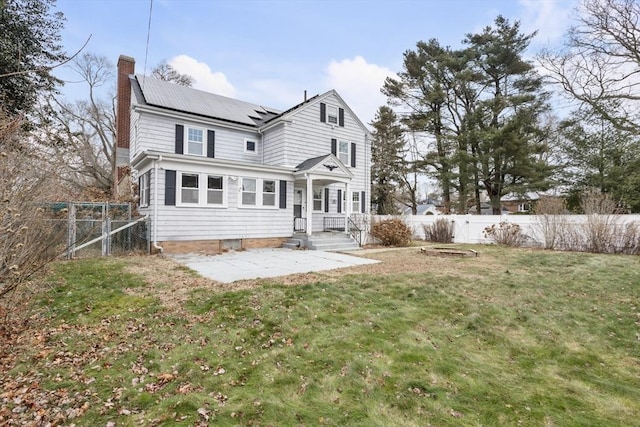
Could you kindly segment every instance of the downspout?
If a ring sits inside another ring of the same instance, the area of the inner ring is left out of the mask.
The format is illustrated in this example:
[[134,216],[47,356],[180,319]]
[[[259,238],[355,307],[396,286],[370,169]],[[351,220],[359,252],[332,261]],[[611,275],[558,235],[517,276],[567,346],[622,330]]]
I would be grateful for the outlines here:
[[157,227],[158,205],[158,180],[159,182],[158,173],[159,169],[157,164],[162,160],[162,156],[159,156],[158,160],[154,160],[154,201],[152,221],[153,248],[157,250],[162,254],[164,251],[163,247],[159,246],[157,240]]

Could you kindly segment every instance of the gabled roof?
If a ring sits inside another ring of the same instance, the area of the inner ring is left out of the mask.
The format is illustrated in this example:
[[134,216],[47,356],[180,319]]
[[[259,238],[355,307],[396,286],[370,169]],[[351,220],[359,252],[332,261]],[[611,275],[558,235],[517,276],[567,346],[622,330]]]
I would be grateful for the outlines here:
[[313,158],[308,159],[304,161],[295,167],[295,170],[298,172],[308,171],[309,170],[326,159],[331,157],[331,154],[326,154],[328,155],[324,155]]
[[148,76],[136,75],[135,80],[146,104],[153,106],[169,109],[251,126],[256,127],[261,125],[272,118],[280,114],[280,110],[251,103],[163,81]]
[[354,118],[356,122],[365,132],[369,133],[369,130],[337,92],[336,92],[334,88],[322,94],[316,95],[301,103],[263,122],[264,125],[268,125],[279,119],[284,119],[304,109],[317,102],[321,102],[332,95],[336,97],[344,108],[349,112],[350,116]]
[[345,178],[350,179],[354,176],[349,169],[334,155],[332,153],[308,159],[301,163],[295,167],[294,175],[299,176],[305,173],[309,173],[322,176],[328,179],[334,178],[341,179]]

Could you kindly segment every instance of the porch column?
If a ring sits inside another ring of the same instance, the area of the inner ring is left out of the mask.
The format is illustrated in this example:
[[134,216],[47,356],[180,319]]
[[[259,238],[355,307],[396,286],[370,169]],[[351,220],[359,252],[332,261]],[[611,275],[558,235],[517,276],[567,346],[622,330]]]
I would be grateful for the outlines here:
[[352,202],[350,193],[349,191],[350,187],[348,182],[346,182],[345,185],[345,198],[344,202],[345,208],[344,210],[345,214],[345,234],[349,234],[349,220]]
[[313,225],[312,221],[313,215],[313,188],[312,184],[313,180],[309,174],[307,174],[306,177],[307,192],[306,193],[307,200],[306,207],[307,205],[306,214],[306,234],[311,237],[312,231]]

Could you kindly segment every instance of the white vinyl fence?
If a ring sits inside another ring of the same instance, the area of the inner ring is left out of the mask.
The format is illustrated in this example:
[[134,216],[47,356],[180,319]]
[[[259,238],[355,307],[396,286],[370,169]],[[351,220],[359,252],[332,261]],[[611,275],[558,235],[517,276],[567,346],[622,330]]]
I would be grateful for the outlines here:
[[[484,235],[485,228],[505,222],[512,224],[517,224],[521,227],[521,231],[526,237],[526,244],[530,246],[544,246],[545,237],[541,224],[545,223],[545,217],[536,215],[421,215],[417,216],[411,215],[399,217],[412,228],[414,238],[418,240],[425,240],[424,225],[430,225],[440,218],[452,222],[454,234],[453,243],[480,244],[493,243],[493,240]],[[626,225],[634,223],[640,227],[640,215],[563,215],[558,217],[563,228],[572,228],[576,230],[585,230],[584,225],[595,218],[613,228],[623,230]],[[391,216],[384,216],[372,215],[372,222],[398,217]]]

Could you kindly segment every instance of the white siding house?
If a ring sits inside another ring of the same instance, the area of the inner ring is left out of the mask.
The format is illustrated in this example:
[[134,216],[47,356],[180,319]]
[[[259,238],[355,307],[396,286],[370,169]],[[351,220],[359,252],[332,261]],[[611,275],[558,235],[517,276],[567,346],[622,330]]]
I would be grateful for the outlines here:
[[121,159],[127,153],[133,182],[138,184],[139,212],[151,218],[151,236],[155,246],[194,250],[230,247],[278,246],[299,231],[309,235],[326,230],[328,224],[339,224],[348,232],[350,217],[369,213],[370,163],[370,133],[334,89],[313,97],[285,111],[253,104],[134,74],[133,59],[121,56],[119,63],[118,105],[130,105],[130,117],[124,128],[118,127],[118,133],[130,137],[118,139],[117,152]]

